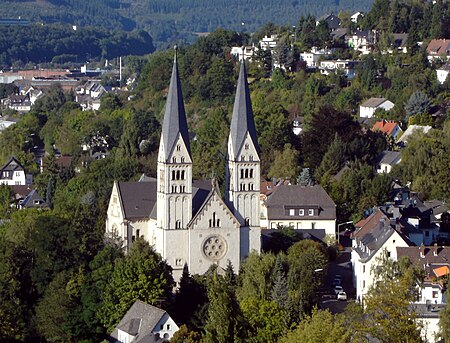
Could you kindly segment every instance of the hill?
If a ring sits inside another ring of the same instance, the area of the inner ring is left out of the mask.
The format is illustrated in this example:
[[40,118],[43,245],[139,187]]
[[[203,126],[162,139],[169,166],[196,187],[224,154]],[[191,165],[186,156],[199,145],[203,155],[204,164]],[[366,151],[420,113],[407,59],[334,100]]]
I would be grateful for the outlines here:
[[318,0],[313,2],[304,0],[160,0],[153,1],[139,0],[103,0],[93,1],[71,0],[54,0],[22,1],[0,0],[0,10],[3,18],[21,18],[36,22],[53,23],[57,22],[83,26],[90,25],[118,29],[131,30],[135,28],[143,29],[150,33],[158,47],[179,40],[187,40],[195,32],[210,32],[220,28],[249,32],[253,32],[268,22],[279,24],[296,25],[299,17],[308,14],[319,16],[332,11],[336,13],[340,10],[357,11],[369,10],[373,0],[358,1],[354,0]]

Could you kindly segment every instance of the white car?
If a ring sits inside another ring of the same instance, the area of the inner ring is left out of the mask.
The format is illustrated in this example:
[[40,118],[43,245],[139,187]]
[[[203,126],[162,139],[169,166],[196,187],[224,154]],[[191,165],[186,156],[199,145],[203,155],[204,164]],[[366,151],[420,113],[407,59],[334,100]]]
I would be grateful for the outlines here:
[[342,287],[343,286],[337,285],[334,287],[334,291],[336,295],[339,294],[339,293],[344,291]]
[[337,300],[345,300],[343,301],[347,300],[347,296],[345,292],[346,291],[342,291],[338,293],[337,296]]

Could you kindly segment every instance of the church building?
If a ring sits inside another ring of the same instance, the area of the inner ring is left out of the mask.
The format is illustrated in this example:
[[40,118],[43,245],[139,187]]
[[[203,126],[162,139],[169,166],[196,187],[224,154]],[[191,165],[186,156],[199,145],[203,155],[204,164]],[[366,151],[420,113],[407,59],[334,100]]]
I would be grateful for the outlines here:
[[260,158],[247,78],[245,64],[241,63],[231,123],[226,164],[225,200],[221,197],[216,181],[192,180],[192,159],[189,140],[189,135],[176,58],[175,54],[174,62],[166,104],[158,157],[156,179],[144,177],[138,182],[115,182],[109,204],[106,225],[107,236],[119,239],[127,250],[137,237],[144,237],[162,257],[172,266],[174,279],[179,280],[185,262],[191,274],[203,274],[213,263],[224,269],[230,260],[235,271],[239,271],[240,263],[253,250],[259,252],[261,247],[260,212]]

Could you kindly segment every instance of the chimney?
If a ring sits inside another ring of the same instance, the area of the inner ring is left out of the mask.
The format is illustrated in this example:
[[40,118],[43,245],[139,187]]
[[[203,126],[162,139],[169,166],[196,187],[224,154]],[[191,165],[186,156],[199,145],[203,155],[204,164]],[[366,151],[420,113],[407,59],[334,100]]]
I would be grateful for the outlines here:
[[423,243],[422,243],[420,247],[419,246],[420,252],[420,257],[423,258],[425,257],[425,247]]
[[438,248],[437,243],[435,243],[433,249],[433,254],[434,256],[438,256]]

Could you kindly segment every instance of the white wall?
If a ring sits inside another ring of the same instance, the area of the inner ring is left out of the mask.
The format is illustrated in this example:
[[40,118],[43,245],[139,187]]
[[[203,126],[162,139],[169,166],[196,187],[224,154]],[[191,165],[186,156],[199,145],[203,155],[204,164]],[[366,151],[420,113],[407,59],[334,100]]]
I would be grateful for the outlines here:
[[334,236],[336,232],[336,220],[332,220],[308,219],[306,218],[301,220],[267,220],[268,225],[267,229],[276,229],[278,225],[285,226],[291,226],[295,229],[324,229],[327,235],[331,234]]

